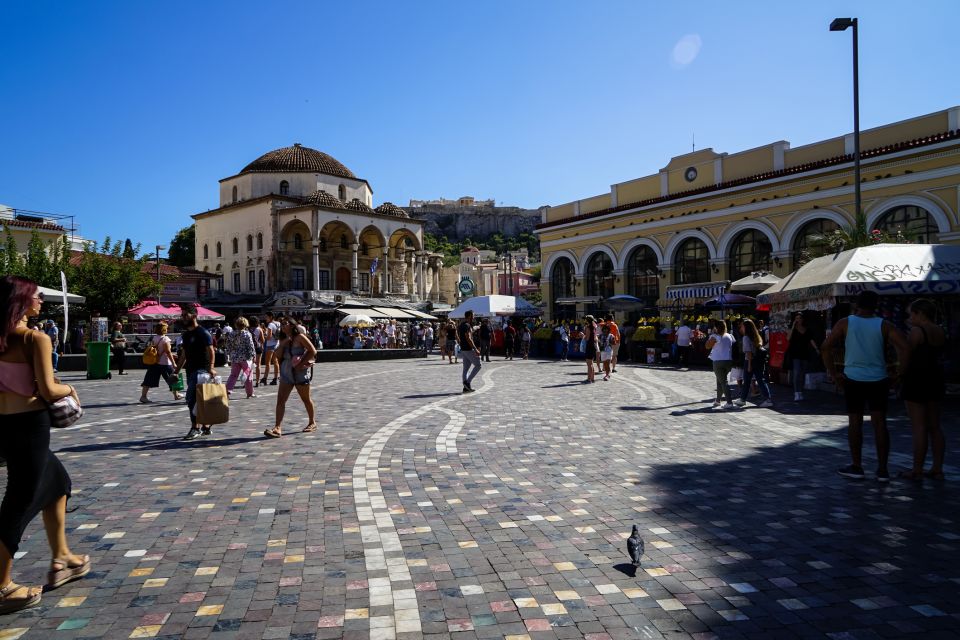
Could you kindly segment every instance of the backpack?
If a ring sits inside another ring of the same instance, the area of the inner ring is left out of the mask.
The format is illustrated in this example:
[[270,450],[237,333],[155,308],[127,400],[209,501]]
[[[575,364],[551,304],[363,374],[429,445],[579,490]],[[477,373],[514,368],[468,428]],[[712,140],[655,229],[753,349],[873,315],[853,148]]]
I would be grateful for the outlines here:
[[154,342],[151,342],[144,350],[142,357],[143,364],[148,365],[152,365],[157,364],[159,360],[159,356],[157,348]]

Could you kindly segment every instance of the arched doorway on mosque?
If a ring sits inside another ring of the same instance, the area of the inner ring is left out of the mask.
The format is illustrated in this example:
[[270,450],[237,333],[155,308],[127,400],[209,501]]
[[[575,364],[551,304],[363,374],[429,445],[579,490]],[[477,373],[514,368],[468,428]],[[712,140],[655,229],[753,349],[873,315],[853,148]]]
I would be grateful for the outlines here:
[[352,283],[351,270],[345,267],[339,267],[336,272],[336,278],[335,282],[337,290],[344,291],[352,291]]

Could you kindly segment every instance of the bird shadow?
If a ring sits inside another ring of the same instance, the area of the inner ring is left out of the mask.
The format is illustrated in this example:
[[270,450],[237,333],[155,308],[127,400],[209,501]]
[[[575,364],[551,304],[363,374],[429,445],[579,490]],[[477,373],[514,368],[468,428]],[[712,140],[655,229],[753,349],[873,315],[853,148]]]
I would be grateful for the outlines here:
[[638,567],[630,563],[621,563],[613,566],[614,569],[626,575],[631,578],[636,577]]

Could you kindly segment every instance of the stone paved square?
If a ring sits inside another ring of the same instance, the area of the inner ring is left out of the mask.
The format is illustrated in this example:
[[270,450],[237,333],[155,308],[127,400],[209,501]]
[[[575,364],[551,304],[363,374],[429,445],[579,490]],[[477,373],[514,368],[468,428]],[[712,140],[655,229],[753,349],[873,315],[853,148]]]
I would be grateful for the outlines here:
[[[254,400],[233,394],[230,424],[216,426],[212,437],[186,444],[187,409],[154,390],[151,405],[136,404],[142,372],[103,382],[68,374],[88,411],[77,427],[52,434],[52,445],[73,478],[75,494],[69,505],[68,532],[74,551],[92,555],[94,570],[87,578],[44,595],[41,607],[3,618],[0,639],[25,638],[701,638],[804,638],[955,637],[960,626],[959,508],[955,487],[958,406],[947,406],[948,466],[946,483],[846,481],[834,471],[848,462],[845,422],[838,397],[815,393],[801,406],[781,387],[776,408],[711,412],[712,373],[621,365],[611,381],[583,386],[584,365],[533,360],[485,363],[473,395],[460,395],[459,368],[434,359],[326,364],[317,366],[313,389],[320,430],[301,434],[307,419],[296,398],[289,401],[283,438],[266,440],[261,431],[272,424],[276,387],[260,388]],[[47,568],[47,547],[38,518],[29,528],[13,576],[22,583],[40,584]],[[900,402],[893,401],[893,469],[909,465],[909,425]],[[634,571],[624,550],[631,525],[638,524],[646,543],[642,566]],[[864,449],[868,466],[874,459],[869,432]]]

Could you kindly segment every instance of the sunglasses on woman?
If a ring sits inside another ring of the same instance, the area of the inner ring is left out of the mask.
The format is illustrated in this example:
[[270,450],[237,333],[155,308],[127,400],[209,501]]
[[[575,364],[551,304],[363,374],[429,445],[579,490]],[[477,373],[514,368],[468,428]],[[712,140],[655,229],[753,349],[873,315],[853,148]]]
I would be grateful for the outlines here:
[[40,301],[40,302],[44,302],[45,298],[45,294],[41,291],[40,291],[33,297],[36,299]]

